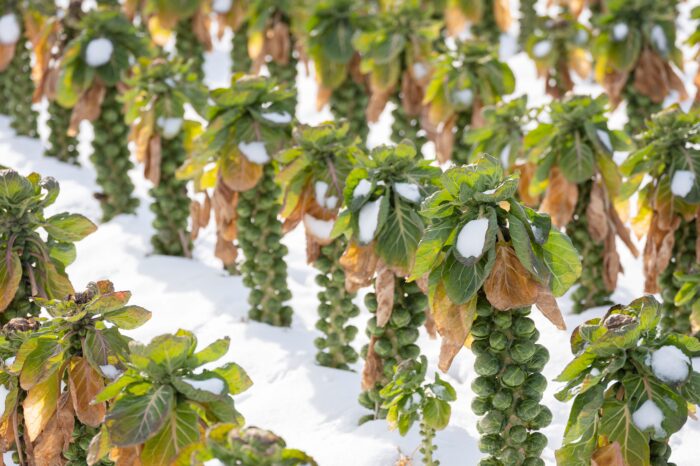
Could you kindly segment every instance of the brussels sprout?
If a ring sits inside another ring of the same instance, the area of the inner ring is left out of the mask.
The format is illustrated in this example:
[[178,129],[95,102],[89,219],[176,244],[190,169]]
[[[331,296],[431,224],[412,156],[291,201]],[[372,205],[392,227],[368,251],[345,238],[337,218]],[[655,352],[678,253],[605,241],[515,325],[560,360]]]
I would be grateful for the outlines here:
[[489,322],[485,320],[477,319],[473,325],[471,329],[471,334],[477,338],[481,338],[489,336],[491,332],[491,326]]
[[502,389],[494,395],[491,401],[494,407],[501,410],[505,410],[509,408],[513,401],[513,396],[511,392],[507,389]]
[[520,444],[526,441],[528,436],[528,431],[524,426],[520,425],[516,425],[511,427],[507,433],[511,441],[515,444]]
[[478,356],[490,350],[489,342],[485,339],[481,340],[474,340],[472,343],[471,349],[475,356]]
[[513,388],[518,387],[524,383],[526,376],[526,374],[523,369],[518,366],[512,365],[508,365],[502,373],[501,378],[502,382],[505,386]]
[[410,328],[405,328],[399,329],[396,333],[397,337],[397,341],[400,346],[408,345],[414,343],[418,339],[419,335],[419,331],[415,328],[408,327]]
[[545,463],[541,458],[537,457],[527,457],[523,463],[523,466],[545,466]]
[[490,411],[479,420],[477,426],[481,433],[488,434],[495,434],[500,432],[504,426],[506,421],[505,415],[501,411],[497,410]]
[[520,465],[524,460],[524,454],[517,449],[512,447],[508,447],[503,450],[500,456],[501,461],[506,465]]
[[504,443],[500,435],[494,434],[488,434],[490,435],[485,435],[480,438],[478,446],[480,451],[484,453],[494,455],[500,451],[503,447]]
[[507,348],[509,342],[509,338],[503,333],[499,331],[495,331],[490,335],[489,340],[489,344],[492,349],[496,351],[501,351]]
[[414,344],[403,346],[399,349],[399,355],[404,359],[412,359],[417,358],[420,354],[420,348]]
[[549,352],[544,346],[537,344],[536,346],[537,348],[535,353],[532,357],[527,364],[528,370],[535,372],[541,372],[549,360]]
[[519,418],[525,421],[529,421],[535,418],[540,412],[540,406],[538,402],[534,400],[530,399],[525,399],[518,402],[516,409],[516,413]]
[[491,408],[491,404],[489,402],[488,398],[479,397],[475,397],[472,401],[471,406],[472,411],[478,416],[482,416]]
[[533,373],[528,376],[523,386],[523,393],[527,396],[531,398],[535,398],[540,399],[545,390],[547,386],[547,380],[542,374],[538,373]]
[[532,358],[536,351],[536,347],[534,343],[528,340],[517,340],[510,349],[510,355],[515,362],[522,364],[526,363]]
[[488,352],[486,352],[476,357],[474,367],[475,371],[478,375],[485,376],[493,376],[499,372],[500,368],[500,363],[499,359]]
[[479,299],[477,303],[476,314],[480,317],[488,317],[492,315],[494,311],[492,307],[489,302],[483,299]]
[[399,309],[395,309],[392,313],[390,320],[390,324],[396,328],[404,327],[410,323],[412,317],[410,312],[406,309],[401,308]]
[[507,329],[511,327],[512,323],[512,315],[508,312],[496,312],[493,317],[493,321],[496,327],[500,329]]
[[496,392],[496,388],[492,378],[489,377],[479,376],[472,382],[471,387],[472,391],[478,396],[484,397],[488,397],[492,395]]
[[541,410],[532,422],[535,428],[540,429],[544,428],[550,425],[553,419],[553,415],[550,409],[544,405],[540,405]]
[[529,456],[538,456],[543,451],[547,444],[547,439],[545,435],[539,432],[531,432],[528,436],[525,446],[526,452]]
[[374,347],[374,351],[381,357],[388,357],[393,351],[393,346],[391,342],[387,338],[383,337],[376,340]]

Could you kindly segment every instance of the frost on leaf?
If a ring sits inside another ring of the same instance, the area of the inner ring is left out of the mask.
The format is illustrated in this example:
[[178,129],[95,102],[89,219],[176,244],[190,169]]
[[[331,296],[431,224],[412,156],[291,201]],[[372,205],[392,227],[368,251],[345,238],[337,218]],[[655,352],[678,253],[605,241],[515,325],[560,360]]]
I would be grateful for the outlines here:
[[488,228],[489,220],[486,218],[479,218],[468,222],[463,226],[458,235],[456,245],[457,250],[463,258],[468,259],[473,257],[476,258],[481,257],[486,240],[486,235]]
[[512,247],[504,243],[499,242],[496,247],[496,257],[493,268],[484,284],[484,291],[489,302],[496,308],[503,311],[532,305],[537,299],[539,285],[521,263]]
[[632,415],[633,422],[641,431],[645,431],[649,429],[653,429],[656,436],[661,437],[665,436],[665,432],[662,427],[662,423],[664,419],[664,414],[658,406],[653,400],[649,399],[644,402]]
[[94,68],[107,64],[110,60],[114,51],[114,47],[111,41],[106,38],[97,38],[90,41],[86,49],[86,61],[88,65]]
[[371,242],[374,238],[378,224],[380,205],[381,207],[381,198],[374,201],[368,202],[360,209],[358,222],[359,226],[358,238],[361,243],[366,244]]
[[677,347],[672,345],[668,345],[660,348],[652,353],[651,358],[651,367],[655,375],[658,379],[668,383],[675,384],[683,382],[687,380],[690,370],[691,362],[688,356],[681,350]]

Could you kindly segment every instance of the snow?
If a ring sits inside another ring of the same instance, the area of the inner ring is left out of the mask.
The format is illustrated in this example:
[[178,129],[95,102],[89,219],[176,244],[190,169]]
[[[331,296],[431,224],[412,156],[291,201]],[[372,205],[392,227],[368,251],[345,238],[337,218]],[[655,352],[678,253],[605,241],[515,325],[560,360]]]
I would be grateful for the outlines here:
[[618,23],[613,26],[613,39],[618,42],[623,40],[627,37],[629,30],[628,24],[623,23]]
[[651,39],[652,43],[661,53],[667,53],[668,47],[666,35],[663,29],[660,25],[657,24],[652,27],[651,32]]
[[3,459],[4,463],[5,466],[20,466],[14,461],[13,456],[13,452],[11,451],[7,451],[2,454]]
[[329,186],[327,182],[321,181],[315,181],[314,186],[315,198],[318,203],[323,206],[325,202],[324,201]]
[[533,54],[536,58],[542,58],[548,55],[552,49],[552,45],[551,41],[547,40],[537,42],[532,48]]
[[361,243],[366,244],[373,240],[377,228],[379,212],[381,202],[381,198],[374,201],[367,202],[360,210],[359,215],[359,232],[358,237]]
[[5,412],[5,405],[6,399],[8,395],[11,391],[3,385],[0,385],[0,414]]
[[260,115],[268,121],[279,124],[286,124],[292,122],[292,116],[287,112],[265,112]]
[[326,198],[325,202],[325,206],[329,209],[335,209],[337,205],[338,201],[338,197],[336,196],[330,196]]
[[396,191],[400,196],[409,201],[415,203],[421,201],[421,192],[420,194],[419,186],[413,183],[398,182],[393,184]]
[[690,370],[691,364],[690,358],[677,347],[672,345],[668,345],[660,348],[652,353],[651,360],[651,366],[655,376],[662,381],[674,384],[684,382],[688,378]]
[[13,364],[15,360],[15,356],[11,356],[4,360],[5,365],[8,366],[12,365]]
[[101,371],[104,376],[109,379],[115,379],[122,373],[113,365],[109,364],[107,365],[101,365],[100,368]]
[[305,226],[309,232],[318,238],[322,240],[330,239],[330,234],[332,230],[334,224],[334,220],[322,220],[312,216],[308,214],[304,214],[304,222]]
[[226,388],[224,382],[220,378],[216,377],[211,378],[202,380],[197,380],[188,378],[184,378],[181,380],[196,389],[209,392],[218,395],[223,393]]
[[98,38],[90,41],[86,49],[86,61],[88,65],[95,68],[104,65],[109,62],[112,56],[114,49],[112,42],[106,38]]
[[511,144],[507,143],[503,148],[500,153],[500,159],[503,167],[505,168],[509,168],[510,166],[510,152]]
[[612,153],[613,149],[609,133],[607,131],[599,129],[596,129],[596,134],[598,138],[603,145],[608,151]]
[[178,117],[164,117],[162,116],[157,118],[157,124],[161,131],[163,137],[167,139],[171,139],[178,135],[183,123],[183,119]]
[[238,148],[241,152],[250,162],[262,165],[270,161],[270,157],[266,149],[264,142],[260,141],[255,141],[251,142],[243,142],[239,143]]
[[369,194],[371,187],[371,183],[365,179],[361,179],[355,187],[353,191],[353,198],[358,198]]
[[213,459],[206,461],[202,464],[204,464],[204,466],[226,466],[224,463],[217,459]]
[[671,192],[676,196],[681,197],[685,197],[692,189],[695,182],[695,175],[693,172],[686,170],[679,170],[674,173],[671,184]]
[[583,29],[579,29],[576,34],[575,41],[576,43],[581,45],[585,44],[588,40],[589,36],[587,32]]
[[473,257],[481,257],[486,239],[486,235],[488,228],[489,222],[487,218],[481,218],[472,220],[465,224],[460,231],[457,238],[456,247],[460,255],[466,259]]
[[220,14],[228,13],[231,9],[233,1],[231,0],[213,0],[212,5],[212,10],[217,13],[222,13]]
[[421,80],[427,76],[429,71],[426,65],[420,62],[417,62],[412,65],[412,70],[414,78],[418,80]]
[[640,430],[644,431],[648,429],[653,428],[657,436],[664,436],[664,430],[662,427],[662,423],[664,419],[663,413],[656,403],[652,399],[647,400],[633,413],[632,418],[633,422]]
[[454,98],[456,102],[462,105],[467,106],[471,106],[473,101],[473,93],[471,89],[464,89],[458,91],[454,93]]
[[20,39],[21,29],[19,23],[15,14],[9,13],[0,17],[0,44],[8,45],[16,43]]

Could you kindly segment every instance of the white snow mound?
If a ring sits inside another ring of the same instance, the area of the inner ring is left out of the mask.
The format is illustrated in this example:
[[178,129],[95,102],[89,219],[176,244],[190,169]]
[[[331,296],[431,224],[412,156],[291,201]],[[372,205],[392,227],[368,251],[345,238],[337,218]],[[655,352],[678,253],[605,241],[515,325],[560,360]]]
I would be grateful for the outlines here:
[[668,383],[677,383],[684,382],[688,378],[690,370],[691,364],[690,358],[677,347],[672,345],[668,345],[660,348],[652,353],[651,360],[651,368],[657,378]]
[[542,58],[549,54],[552,49],[552,45],[551,41],[547,40],[542,41],[538,42],[533,46],[533,55],[537,58]]
[[11,391],[4,386],[5,385],[0,385],[0,412],[4,412],[6,399],[8,395]]
[[421,194],[418,185],[412,183],[398,182],[394,183],[394,187],[397,193],[402,197],[407,200],[411,202],[418,202],[421,198]]
[[334,224],[334,220],[322,220],[308,214],[304,214],[304,224],[307,230],[313,235],[318,238],[322,240],[330,239],[330,234],[333,228]]
[[161,130],[162,136],[167,139],[171,139],[178,135],[183,124],[183,119],[178,117],[164,117],[162,116],[157,119],[156,123]]
[[663,413],[656,403],[652,400],[647,400],[633,413],[632,418],[634,424],[642,431],[653,428],[657,436],[664,436],[664,430],[662,427],[662,423],[664,419]]
[[487,218],[481,218],[472,220],[463,226],[458,235],[456,244],[457,250],[461,256],[465,258],[480,257],[483,251],[489,222]]
[[101,364],[100,369],[104,376],[108,378],[109,379],[115,379],[122,373],[113,365],[109,364],[107,365],[102,365]]
[[671,184],[671,191],[675,196],[684,197],[691,191],[695,182],[695,175],[693,172],[686,170],[679,170],[674,173]]
[[212,10],[217,13],[221,13],[222,14],[227,13],[231,10],[232,4],[232,0],[213,0],[212,5]]
[[361,179],[356,186],[353,191],[353,198],[358,198],[369,194],[371,187],[371,183],[365,179]]
[[318,203],[323,206],[325,197],[329,186],[327,182],[321,181],[315,181],[314,186],[315,198]]
[[657,24],[652,27],[651,32],[651,40],[654,45],[660,52],[665,53],[668,49],[666,34],[661,26]]
[[260,114],[265,119],[271,122],[279,124],[284,124],[292,122],[292,116],[287,112],[266,112]]
[[336,208],[338,201],[338,197],[336,196],[330,196],[326,198],[325,203],[326,208],[331,209],[332,209]]
[[613,26],[613,39],[616,41],[621,41],[625,39],[628,35],[629,29],[628,25],[624,23],[618,23]]
[[94,67],[98,67],[104,65],[110,61],[114,50],[114,46],[110,40],[106,38],[97,38],[89,42],[86,51],[86,61],[89,66]]
[[21,29],[16,16],[11,12],[0,17],[0,44],[4,44],[7,45],[16,43],[19,39],[21,34]]
[[250,162],[262,165],[270,161],[270,157],[266,149],[264,142],[258,141],[251,142],[243,142],[239,143],[238,148],[241,152]]
[[360,209],[359,216],[359,232],[358,236],[361,243],[366,244],[373,240],[378,225],[378,221],[381,198],[374,201],[368,202]]
[[213,378],[202,380],[197,380],[186,378],[181,379],[189,385],[196,389],[209,392],[217,395],[222,394],[225,389],[224,382],[220,379],[216,377],[211,377]]

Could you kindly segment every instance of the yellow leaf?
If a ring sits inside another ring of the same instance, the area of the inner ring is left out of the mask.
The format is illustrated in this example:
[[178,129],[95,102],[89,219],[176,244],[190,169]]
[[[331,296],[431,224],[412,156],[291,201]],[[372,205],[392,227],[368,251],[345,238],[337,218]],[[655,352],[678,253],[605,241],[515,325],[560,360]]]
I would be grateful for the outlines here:
[[34,442],[44,429],[56,410],[60,390],[59,383],[61,370],[57,370],[41,383],[35,385],[27,391],[27,396],[23,402],[24,420],[27,435],[30,441]]

